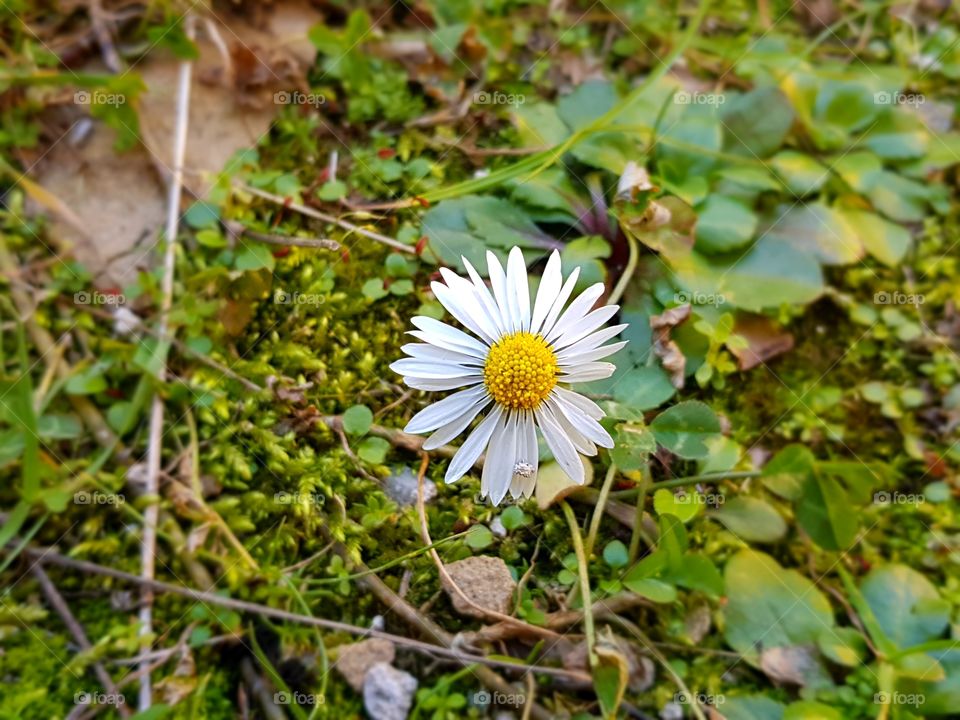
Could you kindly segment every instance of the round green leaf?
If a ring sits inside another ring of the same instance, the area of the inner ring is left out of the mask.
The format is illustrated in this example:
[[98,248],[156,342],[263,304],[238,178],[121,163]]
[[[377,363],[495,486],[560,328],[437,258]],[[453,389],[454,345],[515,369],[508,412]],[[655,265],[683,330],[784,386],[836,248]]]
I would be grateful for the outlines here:
[[354,405],[344,412],[342,419],[344,431],[349,434],[357,436],[366,434],[369,430],[373,421],[373,414],[371,410],[364,405]]

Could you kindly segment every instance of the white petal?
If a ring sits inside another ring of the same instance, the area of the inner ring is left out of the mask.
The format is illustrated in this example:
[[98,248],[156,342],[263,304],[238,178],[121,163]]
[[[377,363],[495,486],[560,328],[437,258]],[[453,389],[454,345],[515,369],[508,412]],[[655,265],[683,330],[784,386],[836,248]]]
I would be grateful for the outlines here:
[[553,343],[554,348],[559,349],[573,344],[599,329],[620,309],[616,304],[599,308],[589,313],[584,317],[562,331]]
[[477,368],[462,366],[452,363],[447,363],[436,361],[424,361],[412,358],[405,358],[394,362],[390,366],[391,370],[401,375],[426,379],[451,379],[476,374]]
[[560,291],[563,282],[561,270],[561,263],[559,251],[554,250],[547,263],[538,288],[531,321],[530,332],[535,334],[539,332],[548,312],[553,305]]
[[[440,270],[441,275],[453,294],[456,301],[469,314],[471,318],[483,331],[477,335],[486,336],[487,342],[491,342],[498,338],[500,334],[496,320],[495,304],[484,285],[478,290],[472,282],[443,267]],[[488,308],[484,299],[484,295],[489,299],[490,307]]]
[[485,448],[495,429],[503,424],[503,411],[499,406],[495,406],[491,412],[473,431],[452,459],[445,475],[445,482],[449,484],[457,480],[470,470]]
[[488,452],[485,457],[481,481],[481,495],[489,495],[494,506],[499,504],[509,489],[517,459],[517,412],[511,412],[504,425],[498,427],[494,432],[490,440]]
[[563,432],[558,422],[546,406],[542,405],[536,412],[537,423],[547,443],[557,462],[572,481],[581,486],[584,482],[584,469],[579,456],[571,441]]
[[593,443],[605,448],[612,448],[614,444],[610,435],[598,422],[583,412],[578,408],[558,395],[550,397],[547,401],[556,415],[565,417],[576,430]]
[[546,336],[552,329],[556,321],[573,290],[579,276],[580,268],[576,266],[571,274],[563,285],[547,315],[540,330],[541,335]]
[[581,364],[602,359],[611,355],[617,352],[628,344],[628,340],[619,342],[574,354],[565,354],[562,360],[558,355],[558,362],[562,370],[572,369]]
[[501,335],[507,332],[506,327],[505,319],[490,291],[479,274],[473,267],[466,258],[461,258],[471,280],[477,294],[492,321]]
[[531,495],[535,488],[538,469],[538,448],[536,430],[533,413],[525,410],[519,419],[518,424],[518,441],[517,462],[531,466],[532,470],[528,475],[514,474],[510,486],[510,495],[515,499]]
[[491,287],[503,322],[502,327],[507,334],[514,331],[514,319],[511,313],[506,284],[506,277],[503,269],[497,257],[491,252],[487,250],[488,275],[491,282]]
[[484,397],[479,402],[472,405],[459,416],[437,430],[425,440],[422,446],[424,450],[432,450],[449,442],[461,434],[477,416],[481,412],[493,401],[484,392]]
[[589,362],[569,369],[558,377],[558,381],[570,383],[579,382],[586,382],[603,379],[611,376],[616,369],[615,365],[605,362]]
[[486,387],[476,386],[453,394],[437,402],[430,405],[419,412],[409,421],[404,429],[405,432],[418,434],[434,430],[452,421],[474,406],[487,399]]
[[605,416],[604,411],[594,402],[588,398],[576,392],[563,388],[559,386],[555,386],[552,392],[561,397],[567,402],[576,407],[589,417],[598,420]]
[[507,273],[507,282],[508,294],[511,301],[514,315],[518,323],[514,329],[520,331],[528,331],[530,324],[530,303],[528,279],[526,267],[521,249],[515,246],[511,251],[508,258]]
[[494,341],[494,337],[485,332],[482,325],[475,319],[476,311],[471,314],[470,302],[472,295],[465,294],[461,291],[457,292],[440,282],[433,282],[430,287],[437,299],[450,314],[477,336],[489,344]]
[[570,328],[585,316],[604,292],[604,283],[596,283],[588,288],[572,301],[570,305],[545,337],[548,342],[560,337]]
[[478,384],[483,381],[482,375],[476,374],[471,374],[459,378],[441,379],[427,379],[416,377],[404,376],[403,381],[408,387],[419,390],[430,391],[444,391]]
[[563,351],[558,353],[558,358],[571,353],[577,353],[593,349],[600,346],[604,342],[618,335],[621,331],[627,328],[628,324],[621,324],[602,329],[590,334],[567,347]]
[[410,322],[426,334],[425,341],[429,343],[482,358],[486,357],[487,347],[479,340],[458,329],[434,319],[423,316],[414,316]]
[[420,360],[434,362],[453,363],[462,365],[483,367],[485,360],[468,355],[426,343],[408,343],[401,347],[402,351],[413,358]]
[[564,414],[548,402],[544,405],[549,408],[553,418],[559,425],[563,433],[570,441],[578,452],[583,455],[589,456],[593,456],[597,454],[597,448],[595,443],[577,429]]

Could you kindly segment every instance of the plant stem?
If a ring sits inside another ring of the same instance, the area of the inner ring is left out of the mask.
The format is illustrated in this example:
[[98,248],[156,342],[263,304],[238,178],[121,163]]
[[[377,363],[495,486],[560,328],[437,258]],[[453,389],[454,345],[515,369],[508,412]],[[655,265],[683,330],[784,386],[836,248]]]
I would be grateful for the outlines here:
[[628,552],[628,565],[632,565],[637,559],[639,555],[640,545],[640,540],[644,537],[643,526],[643,518],[647,493],[647,489],[650,484],[650,476],[649,463],[645,463],[641,470],[642,478],[637,494],[635,519]]
[[[707,473],[652,483],[648,483],[648,490],[655,490],[663,488],[673,488],[686,486],[704,482],[710,482],[727,479],[745,479],[759,477],[763,473],[756,471],[743,471],[729,472]],[[635,495],[640,491],[639,487],[632,489],[614,492],[612,496],[619,499]]]
[[595,632],[592,605],[592,595],[590,590],[587,557],[585,555],[581,530],[573,510],[566,500],[561,500],[561,506],[569,526],[575,553],[577,558],[579,579],[583,597],[582,601],[584,628],[586,637],[589,661],[591,668],[595,666],[597,661],[594,649],[595,643]]
[[611,464],[606,475],[592,516],[588,535],[585,542],[584,552],[587,559],[592,556],[593,550],[599,531],[605,508],[614,479],[617,473],[617,465]]

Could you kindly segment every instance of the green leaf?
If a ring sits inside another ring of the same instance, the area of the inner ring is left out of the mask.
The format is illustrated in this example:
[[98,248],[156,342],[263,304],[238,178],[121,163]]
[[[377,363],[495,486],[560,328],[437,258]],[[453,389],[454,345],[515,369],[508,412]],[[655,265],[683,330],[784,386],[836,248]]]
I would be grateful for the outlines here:
[[788,706],[782,716],[783,720],[844,720],[844,715],[836,708],[813,701],[799,701]]
[[747,496],[738,496],[722,505],[718,510],[711,512],[712,516],[720,521],[732,532],[745,541],[765,543],[775,542],[783,538],[787,530],[786,523],[780,514],[768,503],[761,499]]
[[684,523],[688,522],[698,514],[702,506],[699,495],[692,493],[688,493],[678,497],[670,489],[660,488],[653,495],[654,508],[658,515],[671,514],[678,518]]
[[485,548],[492,544],[494,540],[493,533],[484,525],[479,524],[471,526],[468,532],[464,537],[464,542],[471,548],[475,550],[480,550]]
[[843,216],[855,231],[861,242],[868,252],[879,261],[891,267],[897,267],[903,259],[910,245],[911,235],[906,229],[895,223],[888,221],[873,213],[861,210],[847,209],[842,211]]
[[648,461],[650,455],[656,451],[656,440],[648,428],[634,424],[622,423],[616,427],[614,435],[614,447],[611,451],[611,457],[620,469],[627,472],[638,470],[644,467]]
[[892,564],[873,569],[861,583],[860,590],[884,634],[902,650],[940,636],[947,627],[950,615],[950,604],[941,599],[936,589],[924,575],[904,565]]
[[876,184],[880,180],[883,169],[882,161],[873,153],[861,151],[845,154],[833,160],[831,168],[838,175],[856,192],[865,193],[869,192]]
[[659,603],[670,603],[677,599],[677,592],[674,586],[663,581],[651,578],[639,579],[631,580],[625,577],[623,581],[623,585],[633,592],[654,602]]
[[373,301],[381,299],[389,294],[389,291],[385,289],[383,280],[380,278],[373,278],[366,281],[362,286],[361,291],[365,297]]
[[719,420],[714,412],[704,403],[697,401],[685,401],[674,406],[659,414],[651,423],[650,428],[658,443],[680,457],[687,459],[701,459],[709,456],[709,449],[705,442],[707,438],[720,434],[721,429]]
[[860,666],[866,657],[867,649],[866,641],[858,630],[848,627],[838,627],[840,628],[825,629],[819,636],[817,642],[819,648],[823,655],[834,662],[843,666],[856,668]]
[[107,385],[104,375],[104,366],[98,363],[82,369],[76,372],[70,377],[65,386],[65,392],[72,395],[88,395],[102,392],[107,389]]
[[366,405],[354,405],[346,410],[343,414],[342,419],[344,431],[348,434],[358,436],[366,434],[369,430],[373,421],[373,413]]
[[758,220],[757,216],[740,202],[720,195],[710,195],[698,210],[698,218],[696,228],[696,246],[698,250],[711,254],[727,252],[741,248],[751,240],[756,231]]
[[729,645],[754,663],[759,662],[759,648],[785,647],[815,643],[821,632],[834,626],[833,612],[828,601],[812,582],[795,570],[785,570],[771,556],[751,550],[742,550],[727,562],[724,575],[725,591],[728,601],[724,609],[725,623],[725,637]]
[[774,456],[764,467],[762,471],[762,481],[767,488],[779,496],[789,500],[796,500],[800,498],[805,484],[815,471],[816,460],[811,452],[805,445],[793,444],[785,447]]
[[858,516],[851,510],[854,504],[847,491],[837,480],[818,471],[805,482],[801,496],[796,507],[796,516],[798,524],[805,530],[818,545],[827,550],[841,550],[847,548],[855,539],[859,525]]
[[802,305],[816,300],[823,293],[824,283],[820,265],[812,254],[767,236],[762,237],[740,256],[710,258],[695,251],[683,256],[667,258],[679,286],[690,292],[723,297],[726,303],[744,309],[758,312],[767,308],[777,308],[783,305]]
[[501,522],[506,530],[514,530],[523,526],[527,521],[527,517],[523,511],[519,506],[512,506],[505,509],[500,516]]
[[214,204],[202,201],[197,201],[192,204],[184,215],[184,221],[191,227],[195,229],[213,229],[217,228],[220,220],[220,209]]
[[726,701],[723,706],[723,715],[726,720],[783,720],[784,705],[766,696],[756,695],[754,696],[744,696],[736,697],[726,696]]
[[347,193],[347,186],[343,181],[337,180],[330,180],[323,184],[317,192],[317,197],[321,200],[327,202],[331,202],[339,200],[345,197]]
[[390,448],[390,444],[386,439],[378,437],[366,437],[359,445],[357,451],[358,457],[366,462],[373,464],[382,464]]
[[629,560],[627,548],[621,540],[613,540],[605,546],[602,554],[603,558],[607,565],[613,568],[625,567]]
[[788,150],[779,153],[771,159],[770,163],[777,173],[784,181],[788,189],[797,196],[801,197],[818,191],[829,177],[830,171],[819,162],[807,154],[794,151]]
[[830,265],[849,264],[862,258],[864,250],[857,234],[842,214],[820,202],[805,204],[796,204],[784,209],[766,232],[767,237],[780,244],[789,244],[805,253],[809,253],[821,263]]
[[247,243],[238,252],[234,264],[236,269],[242,271],[253,271],[263,269],[273,270],[276,263],[269,246],[257,243]]
[[726,151],[753,158],[762,158],[771,154],[781,146],[794,121],[794,111],[789,101],[780,89],[772,85],[766,85],[734,98],[723,106],[724,147]]

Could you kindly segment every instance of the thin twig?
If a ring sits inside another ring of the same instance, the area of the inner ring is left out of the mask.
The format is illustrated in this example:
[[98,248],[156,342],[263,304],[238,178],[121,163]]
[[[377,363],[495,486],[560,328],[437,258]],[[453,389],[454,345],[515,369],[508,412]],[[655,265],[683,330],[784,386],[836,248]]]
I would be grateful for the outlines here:
[[291,202],[287,199],[260,189],[252,187],[235,180],[234,187],[242,191],[282,206],[309,217],[337,225],[345,230],[353,232],[386,245],[396,250],[416,255],[416,248],[406,245],[394,239],[376,232],[371,231],[347,221],[298,203]]
[[[36,562],[31,569],[36,577],[46,598],[50,604],[57,612],[70,632],[82,652],[92,651],[92,647],[83,628],[73,615],[64,599],[40,564]],[[94,661],[92,666],[97,677],[107,694],[117,697],[120,693],[112,678],[99,661]],[[130,713],[126,705],[118,701],[116,706],[119,713],[124,717],[129,717]]]
[[[554,667],[533,665],[470,654],[453,648],[453,637],[428,620],[419,618],[427,624],[420,624],[420,628],[431,627],[431,632],[445,647],[385,632],[319,617],[307,616],[280,609],[228,597],[219,594],[145,578],[106,566],[65,556],[49,548],[35,547],[24,552],[42,564],[51,564],[76,570],[82,573],[104,576],[143,587],[148,587],[155,592],[173,594],[189,598],[196,602],[214,605],[278,620],[319,627],[360,636],[383,638],[415,651],[457,661],[466,664],[473,663],[558,677],[577,682],[585,680],[581,673]],[[391,608],[409,620],[412,608],[383,585],[391,593],[389,597],[396,600]],[[368,575],[362,581],[369,586],[383,583],[375,575]],[[499,689],[509,693],[510,686],[505,683]]]
[[565,500],[561,500],[561,507],[569,525],[575,554],[577,558],[579,579],[583,597],[583,619],[586,638],[589,664],[592,669],[596,664],[597,658],[594,650],[595,642],[595,634],[591,595],[588,570],[588,561],[584,551],[583,542],[580,528],[573,510]]
[[335,240],[324,238],[307,238],[260,233],[247,228],[241,223],[233,221],[226,221],[222,224],[232,238],[238,238],[244,236],[256,241],[279,246],[291,246],[338,251],[341,249],[341,244]]
[[[161,289],[162,293],[159,323],[160,347],[164,347],[168,329],[168,318],[172,303],[176,245],[189,113],[192,61],[187,59],[180,62],[173,145],[172,172],[169,185],[165,233],[166,242]],[[152,402],[149,428],[145,493],[153,498],[158,495],[164,418],[164,403],[160,392],[155,392]],[[159,505],[154,501],[145,510],[142,542],[141,575],[145,580],[153,580],[155,569],[156,540]],[[152,633],[152,590],[145,585],[139,614],[141,646],[144,651]],[[152,685],[149,666],[146,662],[140,667],[144,672],[140,680],[138,707],[141,713],[152,706]],[[188,14],[185,20],[185,34],[191,42],[194,37],[193,17]],[[158,372],[160,383],[166,378],[166,364],[165,359]]]

